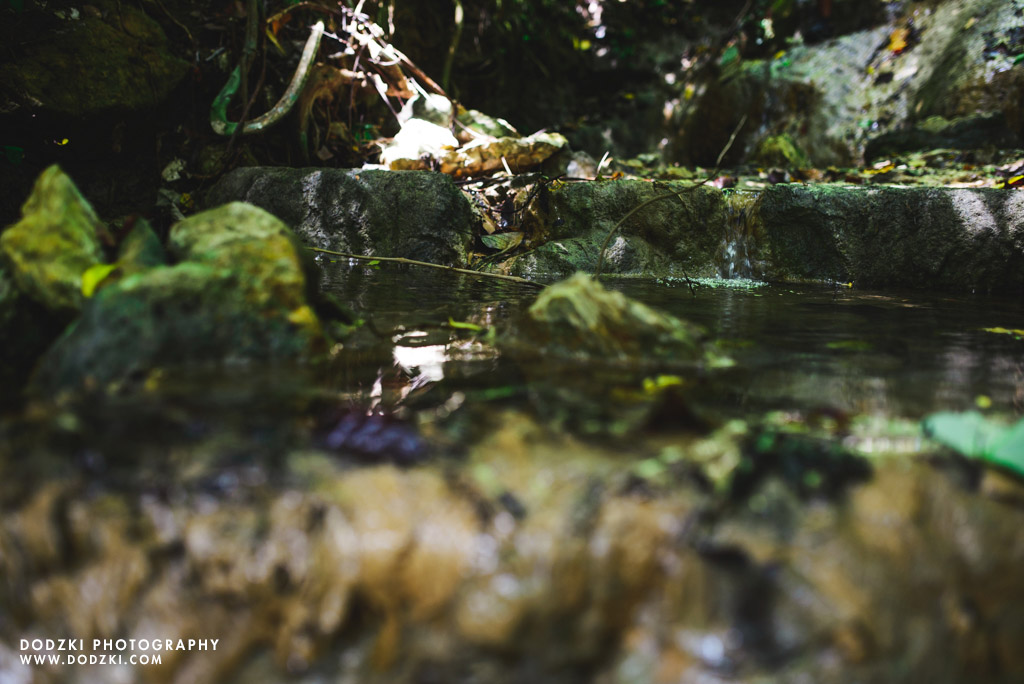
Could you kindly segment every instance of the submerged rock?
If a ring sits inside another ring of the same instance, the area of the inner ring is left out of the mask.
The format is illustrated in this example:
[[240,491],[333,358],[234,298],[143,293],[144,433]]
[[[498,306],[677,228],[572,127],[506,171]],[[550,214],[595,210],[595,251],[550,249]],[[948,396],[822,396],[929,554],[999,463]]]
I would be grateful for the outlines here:
[[363,255],[407,258],[454,266],[466,266],[466,253],[474,237],[474,217],[469,203],[448,175],[423,171],[398,172],[371,170],[262,168],[238,168],[219,180],[207,197],[208,204],[215,205],[238,200],[249,202],[270,212],[292,228],[302,240],[310,246]]
[[180,261],[173,266],[160,266],[131,275],[100,289],[78,320],[41,361],[32,385],[43,392],[143,377],[157,367],[259,360],[267,361],[303,358],[324,349],[326,342],[319,320],[307,301],[307,281],[293,235],[285,225],[257,207],[236,203],[195,215],[173,226],[169,240],[172,254]]
[[570,356],[643,360],[647,359],[698,360],[702,358],[704,331],[699,326],[657,311],[618,292],[609,291],[587,274],[578,273],[568,279],[545,288],[527,312],[525,335],[544,352]]
[[[1021,565],[1024,561],[1024,512],[960,482],[948,472],[921,462],[883,463],[870,481],[852,484],[844,495],[805,502],[779,478],[765,478],[747,498],[727,507],[713,506],[691,479],[668,472],[657,487],[631,488],[622,466],[623,448],[552,434],[517,412],[497,414],[481,441],[470,448],[464,462],[402,470],[391,466],[352,469],[315,450],[280,453],[272,479],[242,478],[230,496],[181,484],[198,466],[191,458],[167,459],[167,480],[111,491],[91,477],[76,480],[66,465],[57,481],[0,489],[5,514],[0,520],[0,600],[6,612],[0,635],[10,644],[21,634],[72,631],[76,638],[220,638],[216,650],[167,652],[160,669],[124,664],[127,678],[153,673],[159,682],[289,681],[304,674],[333,681],[386,682],[469,682],[711,681],[760,682],[1011,682],[1024,676]],[[80,668],[23,670],[10,670],[46,682],[83,682]],[[0,469],[26,458],[0,441]]]
[[698,385],[694,376],[706,369],[729,367],[733,361],[717,353],[700,326],[655,310],[618,292],[608,290],[587,274],[580,273],[544,289],[529,309],[516,333],[498,341],[508,355],[521,361],[534,410],[551,426],[583,435],[620,438],[667,426],[702,428],[704,421],[697,413],[692,396]]

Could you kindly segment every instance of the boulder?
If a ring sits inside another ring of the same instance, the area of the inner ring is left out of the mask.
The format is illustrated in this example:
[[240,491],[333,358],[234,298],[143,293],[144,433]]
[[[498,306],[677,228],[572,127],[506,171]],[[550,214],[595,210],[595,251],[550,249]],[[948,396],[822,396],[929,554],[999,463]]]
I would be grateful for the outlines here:
[[159,266],[130,275],[100,289],[88,303],[81,317],[40,361],[33,382],[34,389],[45,393],[67,388],[98,386],[144,377],[154,368],[254,361],[280,361],[305,359],[325,349],[326,339],[319,320],[307,301],[307,278],[295,240],[286,226],[261,209],[238,202],[190,217],[172,227],[169,240],[170,252],[180,261],[172,266]]
[[87,269],[102,262],[103,256],[98,234],[105,229],[91,206],[82,196],[69,177],[57,166],[51,166],[41,174],[22,210],[23,218],[0,235],[0,260],[5,262],[18,288],[49,312],[66,315],[73,314],[81,308],[84,298],[81,289],[81,276]]
[[16,102],[57,114],[80,117],[116,110],[138,111],[156,106],[165,101],[188,72],[189,62],[172,55],[165,35],[157,22],[135,7],[105,0],[101,0],[82,9],[61,9],[46,19],[59,22],[54,28],[60,39],[33,41],[13,59],[0,67],[0,89],[13,94]]
[[290,226],[305,243],[315,247],[365,255],[407,258],[460,267],[466,265],[466,252],[473,239],[474,216],[469,203],[448,175],[433,172],[415,171],[399,172],[371,170],[260,168],[238,168],[222,178],[206,197],[208,206],[239,200],[249,202],[268,211]]
[[102,225],[92,208],[60,168],[53,166],[41,174],[22,210],[23,218],[0,234],[0,386],[5,388],[0,394],[0,405],[14,405],[35,362],[80,309],[84,301],[81,276],[90,268],[101,263],[102,251],[97,234]]
[[596,269],[602,244],[616,224],[645,201],[650,203],[626,219],[608,244],[602,272],[612,274],[655,276],[672,275],[709,276],[719,274],[716,262],[726,218],[726,205],[721,191],[707,186],[696,187],[680,183],[653,183],[635,180],[562,184],[541,190],[531,205],[525,228],[533,235],[534,249],[504,265],[509,272],[526,277],[566,277],[579,270],[592,272]]
[[[767,59],[735,60],[706,82],[694,84],[682,78],[679,87],[685,89],[669,116],[670,160],[712,167],[735,131],[736,138],[725,159],[726,164],[763,159],[765,148],[782,134],[817,167],[858,164],[870,144],[869,156],[929,146],[1016,147],[1024,145],[1024,71],[1013,65],[1020,51],[1024,20],[1018,5],[1004,0],[945,0],[927,8],[908,8],[913,13],[815,45],[799,45]],[[939,133],[926,120],[936,115],[956,124]]]
[[1024,292],[1024,197],[1018,191],[994,189],[814,186],[779,185],[764,190],[757,209],[758,233],[753,240],[766,248],[766,271],[761,276],[776,279],[852,280],[856,285],[936,289],[947,291],[984,291],[1008,294]]

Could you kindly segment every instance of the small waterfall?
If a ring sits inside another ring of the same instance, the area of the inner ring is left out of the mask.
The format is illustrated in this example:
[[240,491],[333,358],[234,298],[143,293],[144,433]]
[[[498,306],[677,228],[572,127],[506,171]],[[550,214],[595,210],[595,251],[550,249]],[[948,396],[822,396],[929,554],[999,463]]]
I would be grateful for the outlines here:
[[756,227],[755,208],[759,193],[743,191],[736,191],[725,194],[726,212],[723,228],[723,238],[718,257],[718,268],[720,277],[724,279],[758,279],[763,273],[758,255],[761,245]]

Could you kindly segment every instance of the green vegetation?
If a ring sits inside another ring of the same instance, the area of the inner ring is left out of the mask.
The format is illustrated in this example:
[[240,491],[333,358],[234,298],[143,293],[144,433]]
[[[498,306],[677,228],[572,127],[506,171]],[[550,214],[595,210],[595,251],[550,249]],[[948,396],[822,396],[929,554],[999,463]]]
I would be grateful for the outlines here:
[[963,413],[947,412],[933,414],[923,421],[924,432],[934,440],[952,449],[966,458],[975,459],[1005,468],[1019,476],[1024,477],[1024,418],[1008,427],[985,417],[980,413],[972,411]]

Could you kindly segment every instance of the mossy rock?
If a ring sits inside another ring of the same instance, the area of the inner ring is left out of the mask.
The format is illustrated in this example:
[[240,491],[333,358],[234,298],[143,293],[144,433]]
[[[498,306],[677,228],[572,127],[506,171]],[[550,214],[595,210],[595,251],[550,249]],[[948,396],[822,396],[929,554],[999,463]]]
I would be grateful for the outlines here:
[[657,311],[618,292],[609,291],[587,274],[579,273],[544,289],[528,311],[524,334],[538,348],[557,355],[614,359],[667,359],[675,361],[701,360],[705,333],[699,326]]
[[127,276],[103,288],[88,303],[79,319],[40,362],[33,384],[41,392],[111,383],[143,377],[155,368],[257,361],[290,361],[308,359],[326,350],[327,341],[320,323],[307,298],[308,282],[294,236],[285,225],[260,208],[238,202],[192,216],[172,227],[169,242],[170,252],[180,262],[173,266],[159,266]]
[[753,162],[760,165],[787,168],[805,168],[811,166],[808,156],[803,152],[790,135],[786,134],[765,137],[758,144],[752,158]]
[[[654,276],[677,275],[706,276],[717,275],[716,260],[726,216],[726,205],[721,191],[714,188],[681,183],[651,183],[635,179],[584,183],[569,183],[553,188],[542,188],[532,203],[525,227],[532,233],[537,247],[507,265],[513,273],[527,276],[550,275],[566,277],[579,270],[592,272],[596,269],[605,239],[620,221],[625,218],[605,250],[604,272],[613,274]],[[649,203],[631,216],[632,211],[645,202]]]
[[406,258],[459,267],[467,266],[467,252],[474,238],[475,219],[469,202],[449,175],[425,171],[401,171],[248,167],[235,169],[220,180],[206,197],[208,206],[242,200],[265,209],[291,227],[305,244],[321,248],[364,255]]
[[22,210],[23,218],[0,235],[0,257],[6,264],[18,288],[48,311],[64,315],[73,314],[81,308],[84,298],[81,289],[81,276],[87,269],[102,262],[102,250],[98,237],[102,224],[94,211],[69,178],[58,166],[51,166],[40,175]]
[[768,247],[768,278],[789,280],[812,279],[851,281],[860,286],[922,288],[950,291],[986,291],[1007,294],[1024,292],[1024,202],[1017,190],[951,188],[807,186],[779,184],[765,190],[757,207],[759,230]]
[[293,360],[304,358],[325,347],[317,319],[307,305],[273,316],[254,307],[245,289],[239,286],[239,275],[228,269],[197,263],[184,263],[169,267],[161,267],[129,277],[99,291],[86,308],[82,316],[40,361],[32,385],[44,393],[143,378],[153,369],[257,361]]
[[250,305],[262,310],[291,312],[305,305],[309,279],[313,274],[307,272],[303,249],[292,231],[286,225],[269,213],[255,206],[240,202],[234,202],[188,218],[172,226],[168,240],[168,250],[173,258],[230,270],[236,274],[240,290],[247,293]]
[[27,103],[61,114],[80,117],[116,109],[139,110],[153,107],[163,102],[186,75],[189,63],[170,54],[167,39],[159,25],[142,11],[128,4],[101,1],[95,4],[93,12],[82,12],[80,19],[69,20],[53,40],[35,41],[20,57],[0,67],[0,86],[5,86]]

